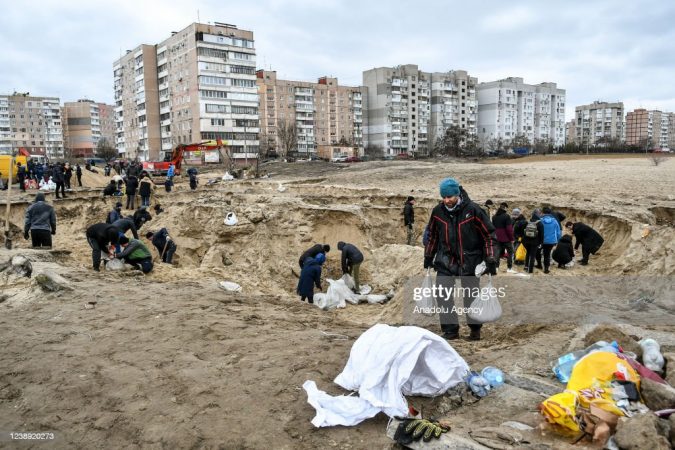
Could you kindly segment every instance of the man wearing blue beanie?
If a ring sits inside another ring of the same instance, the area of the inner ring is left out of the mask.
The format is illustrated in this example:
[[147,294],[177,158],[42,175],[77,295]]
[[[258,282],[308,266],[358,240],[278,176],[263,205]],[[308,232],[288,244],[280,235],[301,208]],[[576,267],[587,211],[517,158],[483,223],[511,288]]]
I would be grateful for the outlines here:
[[[437,274],[437,282],[447,288],[456,284],[458,278],[462,276],[461,291],[452,292],[463,292],[464,308],[470,307],[479,291],[479,278],[475,277],[475,267],[484,261],[490,274],[496,275],[498,253],[495,229],[488,216],[476,203],[472,202],[467,193],[455,178],[446,178],[440,182],[440,194],[443,200],[432,211],[428,225],[429,239],[425,247],[424,269],[433,267]],[[440,320],[444,338],[451,340],[459,338],[459,322],[454,303],[453,293],[446,297],[447,291],[442,289],[438,304],[441,309]],[[471,331],[469,340],[479,340],[482,325],[467,318]],[[444,277],[442,282],[439,277]]]

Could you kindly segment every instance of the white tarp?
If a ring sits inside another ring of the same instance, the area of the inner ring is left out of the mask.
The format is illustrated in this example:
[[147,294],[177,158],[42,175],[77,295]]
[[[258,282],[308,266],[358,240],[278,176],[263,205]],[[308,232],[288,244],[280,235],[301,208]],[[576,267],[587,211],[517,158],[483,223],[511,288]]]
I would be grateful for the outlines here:
[[360,397],[331,396],[318,389],[313,381],[307,381],[302,385],[308,395],[308,402],[318,411],[311,423],[317,427],[340,425],[355,425],[381,411],[392,417],[397,416],[402,417],[408,415],[408,406],[404,395],[439,396],[462,381],[470,368],[458,353],[443,339],[430,331],[414,326],[393,327],[385,324],[377,324],[361,335],[353,345],[349,359],[343,371],[334,381],[347,390],[358,391]]

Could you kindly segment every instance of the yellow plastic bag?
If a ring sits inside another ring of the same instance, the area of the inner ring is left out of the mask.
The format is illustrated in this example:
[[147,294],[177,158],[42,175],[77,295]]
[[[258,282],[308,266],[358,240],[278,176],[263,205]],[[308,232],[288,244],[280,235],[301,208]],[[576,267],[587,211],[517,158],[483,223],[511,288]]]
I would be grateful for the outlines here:
[[583,389],[591,387],[596,383],[610,382],[617,378],[616,374],[621,376],[618,378],[635,383],[639,390],[640,384],[640,378],[636,371],[632,368],[628,362],[618,357],[615,353],[598,351],[589,354],[584,357],[575,364],[571,374],[570,379],[567,385],[567,390],[577,392]]
[[577,432],[580,431],[576,412],[578,405],[578,398],[577,393],[566,391],[561,393],[553,395],[541,403],[540,408],[542,414],[549,423],[558,424],[566,428]]
[[526,257],[526,251],[525,246],[521,243],[518,247],[515,253],[515,261],[518,262],[524,262]]
[[613,398],[613,390],[610,382],[596,382],[591,386],[578,391],[578,404],[580,407],[590,411],[592,405],[610,413],[620,416],[624,416],[624,412],[618,408]]

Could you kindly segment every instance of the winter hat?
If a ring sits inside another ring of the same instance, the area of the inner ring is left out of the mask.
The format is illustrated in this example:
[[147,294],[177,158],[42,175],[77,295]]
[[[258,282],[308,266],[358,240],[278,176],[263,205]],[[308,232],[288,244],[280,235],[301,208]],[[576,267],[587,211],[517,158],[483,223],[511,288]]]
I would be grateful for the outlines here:
[[338,250],[342,250],[345,245],[345,242],[341,241],[339,241],[337,245]]
[[551,214],[552,212],[551,208],[549,207],[544,207],[543,209],[543,213],[546,214]]
[[412,196],[408,196],[406,201],[409,202],[414,200],[416,199]]
[[45,201],[45,194],[43,193],[37,193],[35,198],[35,202],[44,201]]
[[459,196],[460,192],[460,186],[458,182],[453,178],[447,178],[442,180],[440,184],[440,193],[441,197]]
[[330,251],[330,245],[328,244],[324,244],[323,247],[324,253],[326,253]]
[[566,222],[565,227],[567,228],[571,228],[573,227],[573,223],[571,221],[567,221],[569,222]]
[[320,264],[322,264],[326,261],[326,257],[324,253],[318,253],[314,259]]
[[515,217],[518,217],[521,213],[521,209],[517,208],[514,208],[511,215]]
[[121,244],[121,245],[129,243],[129,239],[126,236],[122,235],[124,236],[120,236],[119,240],[119,244]]
[[124,205],[120,202],[117,202],[115,206],[116,208],[120,208]]
[[508,208],[508,204],[506,202],[502,202],[501,204],[500,202],[500,207],[504,208],[502,209],[506,209]]

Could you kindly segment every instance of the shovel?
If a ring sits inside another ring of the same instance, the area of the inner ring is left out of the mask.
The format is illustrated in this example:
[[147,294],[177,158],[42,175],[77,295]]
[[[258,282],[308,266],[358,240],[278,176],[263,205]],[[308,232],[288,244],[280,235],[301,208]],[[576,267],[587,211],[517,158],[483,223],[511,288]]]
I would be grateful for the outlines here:
[[9,222],[11,202],[10,199],[11,199],[10,195],[12,184],[12,175],[14,163],[14,159],[12,156],[10,159],[8,179],[7,194],[6,216],[5,219],[5,227],[4,234],[5,240],[4,244],[6,249],[11,250],[12,248],[12,240],[10,236],[10,229]]

